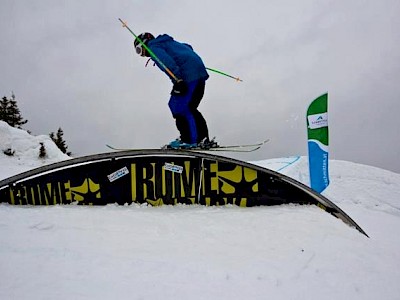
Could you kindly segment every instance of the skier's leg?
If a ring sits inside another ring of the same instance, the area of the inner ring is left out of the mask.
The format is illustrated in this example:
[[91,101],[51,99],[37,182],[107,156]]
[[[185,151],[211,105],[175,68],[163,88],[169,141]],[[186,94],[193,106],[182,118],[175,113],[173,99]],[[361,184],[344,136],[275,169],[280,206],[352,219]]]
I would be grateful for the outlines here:
[[201,113],[199,112],[198,107],[203,97],[205,88],[205,82],[203,81],[198,81],[194,89],[191,100],[190,99],[189,107],[196,122],[197,128],[197,138],[198,138],[197,142],[201,141],[205,138],[209,138],[208,128],[207,125],[206,121]]
[[180,140],[188,144],[191,139],[190,136],[190,127],[187,120],[185,116],[181,115],[177,115],[174,117],[175,119],[176,126],[180,134]]
[[189,107],[190,100],[192,99],[192,95],[195,87],[195,83],[188,83],[188,92],[183,96],[172,95],[168,104],[173,116],[175,119],[177,128],[180,133],[182,142],[193,144],[198,142],[198,138],[197,133],[198,132],[195,118],[192,112]]

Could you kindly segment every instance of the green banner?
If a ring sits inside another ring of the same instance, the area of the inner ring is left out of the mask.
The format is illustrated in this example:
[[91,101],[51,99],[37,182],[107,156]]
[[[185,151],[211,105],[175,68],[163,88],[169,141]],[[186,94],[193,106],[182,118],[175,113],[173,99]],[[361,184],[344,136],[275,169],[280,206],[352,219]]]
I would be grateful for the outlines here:
[[311,103],[307,111],[308,148],[309,152],[309,160],[310,178],[311,188],[320,193],[329,185],[328,158],[329,135],[328,122],[328,94],[323,94]]

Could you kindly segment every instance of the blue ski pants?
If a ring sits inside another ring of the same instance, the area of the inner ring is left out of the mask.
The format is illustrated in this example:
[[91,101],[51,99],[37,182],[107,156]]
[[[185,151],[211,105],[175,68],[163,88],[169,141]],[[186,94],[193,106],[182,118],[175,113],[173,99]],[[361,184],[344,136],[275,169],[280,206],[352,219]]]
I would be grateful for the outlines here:
[[202,114],[198,111],[198,107],[204,95],[205,84],[205,80],[198,80],[187,83],[188,90],[186,94],[182,95],[171,95],[170,99],[168,104],[172,114],[175,119],[177,128],[180,133],[181,141],[187,143],[198,143],[208,136],[208,130],[206,122]]

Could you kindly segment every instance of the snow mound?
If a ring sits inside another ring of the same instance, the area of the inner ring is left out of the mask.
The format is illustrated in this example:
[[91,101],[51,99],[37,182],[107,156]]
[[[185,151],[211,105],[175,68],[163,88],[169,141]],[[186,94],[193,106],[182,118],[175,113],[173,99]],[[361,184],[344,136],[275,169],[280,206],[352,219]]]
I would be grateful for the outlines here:
[[[63,153],[61,151],[51,139],[48,135],[41,135],[35,136],[30,134],[24,130],[12,127],[3,121],[0,121],[0,156],[2,159],[2,169],[8,169],[11,173],[13,175],[33,168],[68,159],[70,159],[70,157]],[[42,142],[46,151],[46,157],[42,158],[38,158]],[[5,176],[0,171],[0,177],[6,177],[10,176],[10,173]],[[7,155],[4,153],[12,153],[12,155]]]

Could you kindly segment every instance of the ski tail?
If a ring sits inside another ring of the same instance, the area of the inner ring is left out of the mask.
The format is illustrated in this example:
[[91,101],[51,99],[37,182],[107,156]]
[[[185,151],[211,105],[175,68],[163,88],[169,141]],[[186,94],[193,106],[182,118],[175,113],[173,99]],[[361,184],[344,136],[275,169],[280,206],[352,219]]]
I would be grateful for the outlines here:
[[248,148],[257,147],[261,147],[268,142],[269,142],[269,139],[264,140],[264,141],[251,144],[246,144],[230,145],[226,145],[218,147],[219,148]]

